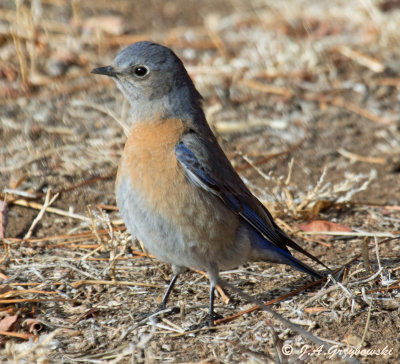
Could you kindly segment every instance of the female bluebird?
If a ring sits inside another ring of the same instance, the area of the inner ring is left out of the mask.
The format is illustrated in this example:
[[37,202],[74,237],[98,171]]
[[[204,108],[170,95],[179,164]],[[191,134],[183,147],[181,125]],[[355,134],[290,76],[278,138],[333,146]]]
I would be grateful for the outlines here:
[[210,295],[209,320],[211,324],[216,316],[213,308],[215,286],[219,283],[219,269],[229,269],[251,260],[258,260],[289,265],[316,278],[321,278],[321,274],[291,255],[288,247],[292,248],[323,265],[320,261],[291,240],[275,223],[270,213],[248,189],[233,168],[219,145],[206,120],[202,107],[202,98],[196,89],[180,59],[169,48],[150,42],[138,42],[121,51],[110,66],[93,69],[92,73],[110,76],[131,104],[133,124],[119,166],[116,184],[117,205],[130,233],[140,240],[148,251],[160,259],[172,265],[173,276],[160,305],[164,308],[168,297],[179,274],[184,267],[191,267],[206,271],[210,280]]

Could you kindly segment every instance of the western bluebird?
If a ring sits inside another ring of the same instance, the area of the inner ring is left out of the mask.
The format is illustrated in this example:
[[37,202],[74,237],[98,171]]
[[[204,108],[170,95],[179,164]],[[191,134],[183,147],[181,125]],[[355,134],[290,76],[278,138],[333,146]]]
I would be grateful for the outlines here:
[[116,183],[116,193],[117,205],[130,233],[138,238],[148,251],[160,259],[172,265],[173,276],[162,300],[161,307],[165,305],[178,276],[184,267],[193,267],[207,272],[210,282],[209,321],[211,325],[216,315],[214,311],[214,290],[219,281],[219,270],[232,268],[252,259],[289,265],[316,278],[321,278],[321,274],[294,257],[287,248],[292,248],[323,265],[319,260],[295,243],[277,226],[268,210],[248,189],[235,171],[219,145],[206,120],[202,107],[202,98],[196,89],[180,59],[169,48],[150,42],[138,42],[121,51],[110,66],[93,69],[92,73],[110,76],[115,82],[131,105],[132,126],[119,166]]

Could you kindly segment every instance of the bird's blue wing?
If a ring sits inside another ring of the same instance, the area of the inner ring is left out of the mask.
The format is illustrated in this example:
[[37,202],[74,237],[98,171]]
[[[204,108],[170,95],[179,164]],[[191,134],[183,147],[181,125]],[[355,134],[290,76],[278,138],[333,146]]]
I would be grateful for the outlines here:
[[[274,246],[281,251],[284,256],[290,256],[298,269],[305,271],[304,266],[308,268],[308,266],[291,256],[287,246],[292,247],[315,261],[325,266],[324,264],[293,241],[276,225],[267,209],[258,201],[244,185],[240,178],[233,169],[227,159],[221,160],[218,164],[222,170],[213,170],[209,167],[210,163],[201,163],[202,157],[204,157],[198,149],[198,145],[190,147],[191,143],[186,143],[182,141],[175,146],[175,155],[182,166],[189,181],[194,185],[204,189],[213,194],[218,196],[233,212],[237,214],[250,225],[265,239],[266,247],[272,248]],[[216,149],[214,155],[205,157],[218,159],[219,149]],[[306,272],[314,276],[321,276],[310,268]],[[233,179],[233,183],[228,183]],[[299,263],[303,268],[299,267]]]

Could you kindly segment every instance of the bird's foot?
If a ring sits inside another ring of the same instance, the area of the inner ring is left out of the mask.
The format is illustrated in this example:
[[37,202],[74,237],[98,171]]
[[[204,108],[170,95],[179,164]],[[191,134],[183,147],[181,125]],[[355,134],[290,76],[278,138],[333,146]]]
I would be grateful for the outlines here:
[[139,320],[143,320],[150,317],[154,316],[155,320],[159,317],[164,317],[176,314],[180,312],[180,308],[178,307],[174,307],[170,309],[167,309],[165,305],[161,304],[153,311],[147,312],[140,312],[136,314],[136,316]]
[[187,331],[191,331],[200,329],[205,328],[215,327],[214,321],[220,319],[224,317],[214,312],[208,314],[206,319],[198,324],[195,324],[190,326],[185,330]]

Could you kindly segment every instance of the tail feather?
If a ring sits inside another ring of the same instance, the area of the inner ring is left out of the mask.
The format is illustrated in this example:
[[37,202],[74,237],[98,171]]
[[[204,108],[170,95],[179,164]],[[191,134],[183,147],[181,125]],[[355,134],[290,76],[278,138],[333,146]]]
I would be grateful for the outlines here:
[[282,249],[275,244],[271,243],[255,231],[253,229],[251,235],[252,253],[253,257],[257,260],[262,260],[275,263],[282,264],[286,264],[317,279],[323,278],[323,275],[298,259],[294,257],[291,253]]

